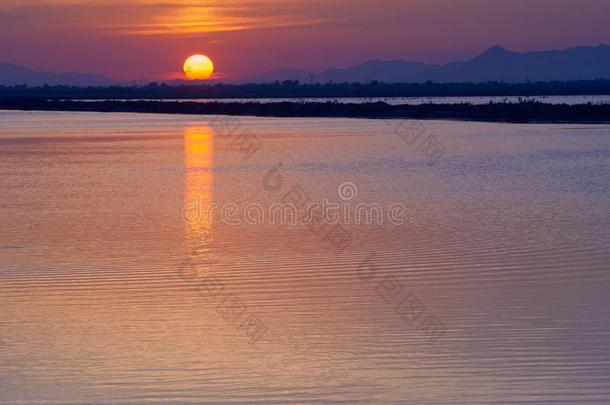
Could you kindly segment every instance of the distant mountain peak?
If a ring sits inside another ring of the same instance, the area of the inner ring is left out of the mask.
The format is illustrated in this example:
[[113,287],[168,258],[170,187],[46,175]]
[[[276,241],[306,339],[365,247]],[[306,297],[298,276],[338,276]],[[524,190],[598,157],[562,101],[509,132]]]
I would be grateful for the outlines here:
[[489,48],[477,57],[476,59],[483,58],[492,57],[496,57],[515,54],[516,53],[512,52],[500,45],[495,45]]
[[88,86],[105,86],[115,84],[115,81],[107,77],[96,74],[89,74],[73,72],[53,73],[36,71],[25,67],[10,63],[0,61],[0,85],[19,85],[24,84],[33,86],[50,85],[65,85]]
[[531,80],[547,81],[552,80],[591,80],[610,77],[610,46],[603,44],[595,46],[586,46],[550,51],[514,52],[500,45],[494,45],[472,59],[443,65],[435,65],[403,60],[370,60],[352,67],[327,69],[321,72],[293,72],[281,75],[272,73],[254,80],[258,82],[268,82],[280,77],[289,77],[306,82],[316,82],[320,83],[335,82],[369,83],[375,81],[390,83],[419,83],[427,81],[442,82],[477,82],[494,81],[523,82]]
[[487,52],[500,52],[504,53],[505,52],[509,52],[506,48],[500,45],[496,44],[488,49]]

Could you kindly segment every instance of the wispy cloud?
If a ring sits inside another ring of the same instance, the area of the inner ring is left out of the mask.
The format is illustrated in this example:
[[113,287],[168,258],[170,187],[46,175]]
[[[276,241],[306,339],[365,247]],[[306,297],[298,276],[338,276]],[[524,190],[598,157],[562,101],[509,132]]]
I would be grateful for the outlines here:
[[271,0],[260,0],[248,3],[232,1],[211,1],[207,3],[180,0],[160,2],[148,0],[136,0],[127,4],[113,0],[104,1],[98,0],[83,1],[75,0],[9,0],[0,6],[0,24],[9,25],[26,23],[39,29],[72,30],[82,30],[100,32],[107,35],[178,35],[275,28],[283,27],[317,25],[337,21],[337,18],[324,18],[304,12],[297,2],[293,7],[287,7]]

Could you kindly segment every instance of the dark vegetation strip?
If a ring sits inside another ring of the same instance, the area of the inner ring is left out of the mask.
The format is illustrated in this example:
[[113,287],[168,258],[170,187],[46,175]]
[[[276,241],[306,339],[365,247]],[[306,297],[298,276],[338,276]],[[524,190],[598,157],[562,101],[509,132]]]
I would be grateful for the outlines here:
[[0,109],[9,110],[77,111],[180,114],[257,116],[274,117],[320,117],[446,119],[507,122],[610,122],[610,104],[555,105],[536,102],[525,102],[517,104],[505,103],[491,103],[482,105],[458,104],[389,105],[383,102],[358,104],[282,102],[276,103],[211,103],[148,101],[79,101],[32,99],[0,99]]
[[300,83],[296,81],[290,81],[262,84],[195,84],[185,83],[178,85],[152,83],[142,86],[79,87],[73,86],[51,86],[29,87],[25,85],[11,86],[0,86],[0,98],[90,99],[173,99],[206,98],[298,98],[383,97],[496,96],[525,96],[580,95],[610,95],[610,80],[600,79],[581,81],[558,81],[515,83],[497,82],[473,83],[384,83],[380,82],[360,83]]

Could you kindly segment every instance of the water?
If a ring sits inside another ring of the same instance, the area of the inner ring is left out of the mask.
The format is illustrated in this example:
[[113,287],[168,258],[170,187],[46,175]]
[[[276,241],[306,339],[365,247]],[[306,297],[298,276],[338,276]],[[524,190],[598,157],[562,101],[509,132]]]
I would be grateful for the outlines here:
[[[568,105],[591,104],[610,104],[610,95],[580,96],[534,96],[530,97],[518,96],[481,96],[459,97],[371,97],[359,98],[355,97],[347,98],[225,98],[221,99],[209,98],[187,99],[172,99],[162,100],[167,102],[232,103],[254,102],[259,103],[290,102],[296,103],[303,102],[319,102],[323,103],[327,102],[360,104],[361,103],[382,102],[392,105],[449,104],[459,104],[464,103],[476,105],[495,103],[519,103],[525,101],[532,101],[550,104],[564,104]],[[159,101],[159,99],[142,99],[142,101]],[[80,100],[93,102],[99,100]],[[117,101],[134,101],[122,99]]]
[[[59,404],[378,403],[608,403],[610,399],[610,232],[610,127],[599,125],[528,125],[438,121],[413,122],[371,120],[244,118],[229,122],[212,117],[82,113],[0,112],[0,402],[10,404]],[[304,197],[340,205],[340,223],[352,242],[337,244],[338,228],[320,229],[252,218],[277,203]],[[403,204],[402,222],[384,216],[381,224],[357,223],[353,217],[359,203],[376,203],[386,213],[393,204]],[[422,144],[432,134],[446,150],[434,165]],[[205,217],[215,203],[219,210]]]

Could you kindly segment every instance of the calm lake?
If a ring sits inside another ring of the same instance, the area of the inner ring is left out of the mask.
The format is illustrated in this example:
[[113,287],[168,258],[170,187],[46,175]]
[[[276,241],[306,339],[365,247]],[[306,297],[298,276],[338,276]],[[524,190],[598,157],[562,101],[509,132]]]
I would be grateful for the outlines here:
[[[0,402],[4,404],[93,404],[343,403],[347,404],[610,403],[610,125],[536,125],[438,121],[221,117],[0,111]],[[279,206],[290,202],[299,209],[305,201],[319,202],[336,216],[336,222],[292,223]]]

